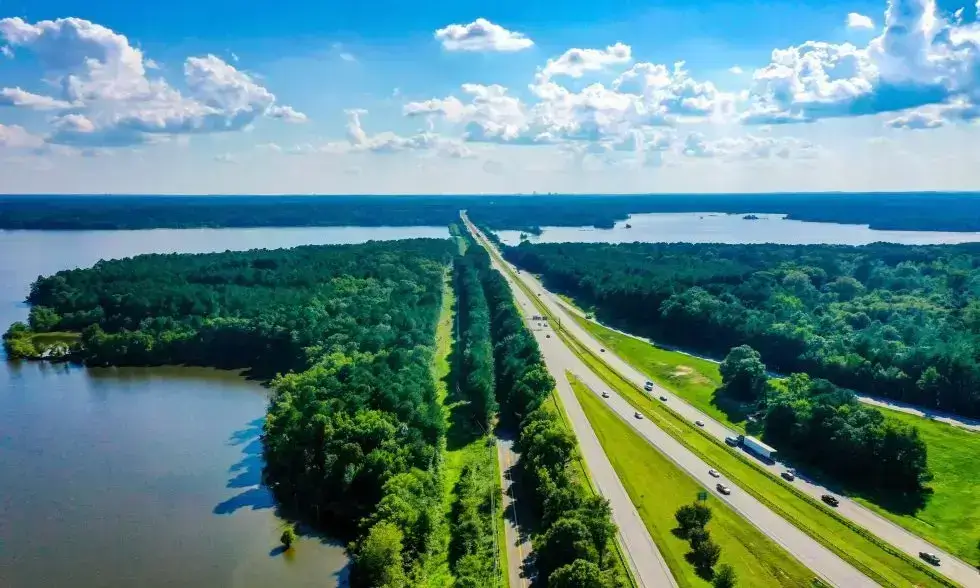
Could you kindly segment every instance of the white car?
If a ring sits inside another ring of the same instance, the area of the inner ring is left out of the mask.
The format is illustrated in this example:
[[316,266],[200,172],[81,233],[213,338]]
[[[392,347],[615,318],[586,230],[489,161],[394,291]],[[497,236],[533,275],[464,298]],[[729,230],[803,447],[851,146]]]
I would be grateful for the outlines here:
[[720,476],[719,472],[713,469],[710,469],[709,472],[708,472],[711,477],[715,478],[719,478]]
[[635,411],[634,416],[637,419],[643,419],[643,415],[640,413]]
[[704,421],[698,420],[694,422],[696,423],[695,424],[700,427],[704,427],[705,425]]

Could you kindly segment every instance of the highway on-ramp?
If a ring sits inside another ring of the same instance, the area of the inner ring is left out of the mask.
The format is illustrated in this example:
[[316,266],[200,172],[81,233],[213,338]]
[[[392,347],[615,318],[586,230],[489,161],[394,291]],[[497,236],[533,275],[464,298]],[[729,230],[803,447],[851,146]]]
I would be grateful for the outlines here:
[[[794,485],[800,490],[818,499],[825,494],[832,494],[839,499],[838,513],[864,528],[881,539],[915,558],[922,552],[934,553],[941,558],[942,564],[934,569],[963,586],[980,587],[980,572],[976,568],[861,505],[807,478],[804,472],[798,472]],[[537,295],[538,300],[547,310],[553,320],[560,320],[561,329],[579,344],[601,357],[608,366],[635,385],[641,387],[650,379],[610,351],[604,349],[603,345],[571,318],[565,307],[532,276],[525,272],[520,272],[517,277],[529,291]],[[655,384],[651,394],[667,397],[670,408],[690,422],[701,420],[704,424],[703,429],[719,440],[738,434],[689,404],[680,397]],[[768,464],[758,461],[770,474],[777,478],[788,468],[780,462]],[[480,233],[484,246],[491,246]],[[493,255],[494,262],[499,264],[498,255]],[[510,280],[514,278],[507,272],[502,272]],[[513,272],[517,273],[516,268],[508,264]],[[627,404],[630,415],[634,410]]]
[[[651,578],[642,580],[644,586],[663,586],[664,576],[674,585],[668,570],[603,450],[565,376],[566,371],[572,372],[595,392],[605,389],[601,380],[556,336],[550,336],[546,330],[536,330],[535,334],[548,368],[558,382],[558,393],[579,442],[583,456],[601,493],[612,502],[615,523],[619,526],[622,544],[640,578],[646,575]],[[728,497],[715,493],[716,498],[724,501],[829,584],[849,588],[873,587],[877,585],[828,549],[774,513],[755,498],[729,483],[732,493]],[[611,409],[632,426],[667,457],[708,488],[714,488],[716,481],[708,475],[709,466],[671,437],[647,420],[634,419],[634,408],[617,394],[611,394],[607,400]],[[496,254],[490,258],[507,280],[522,312],[526,315],[535,308],[522,289],[514,285],[512,275],[503,269]],[[481,234],[467,221],[469,228],[484,246],[489,245]]]

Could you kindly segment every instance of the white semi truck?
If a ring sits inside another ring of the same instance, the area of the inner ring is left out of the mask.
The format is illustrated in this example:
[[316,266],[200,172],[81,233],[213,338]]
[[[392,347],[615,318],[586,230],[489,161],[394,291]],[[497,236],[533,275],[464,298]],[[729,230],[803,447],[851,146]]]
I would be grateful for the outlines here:
[[733,446],[738,446],[740,445],[753,454],[764,459],[775,461],[777,450],[773,448],[760,440],[749,436],[739,435],[736,437],[730,437],[726,438],[726,443]]

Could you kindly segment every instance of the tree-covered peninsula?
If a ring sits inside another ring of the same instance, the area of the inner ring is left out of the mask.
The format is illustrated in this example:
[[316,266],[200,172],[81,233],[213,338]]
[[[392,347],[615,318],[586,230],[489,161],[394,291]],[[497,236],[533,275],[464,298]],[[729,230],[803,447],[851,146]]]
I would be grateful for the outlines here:
[[16,354],[16,342],[47,332],[81,332],[70,357],[90,365],[188,364],[247,369],[253,376],[269,380],[272,392],[263,436],[267,482],[282,505],[305,520],[343,530],[352,537],[353,583],[368,586],[386,572],[407,581],[422,564],[440,513],[439,455],[445,426],[431,371],[436,325],[455,245],[450,240],[413,240],[352,245],[192,255],[150,255],[98,263],[93,268],[64,271],[39,279],[30,287],[30,325],[15,324],[7,334],[8,351]]

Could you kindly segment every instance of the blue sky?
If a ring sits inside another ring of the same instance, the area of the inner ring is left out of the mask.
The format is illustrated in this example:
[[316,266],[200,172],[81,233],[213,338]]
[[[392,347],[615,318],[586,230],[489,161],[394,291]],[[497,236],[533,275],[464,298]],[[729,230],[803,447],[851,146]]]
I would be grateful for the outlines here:
[[601,3],[574,1],[472,2],[262,2],[249,9],[226,0],[180,0],[136,5],[109,1],[0,0],[0,191],[11,193],[64,192],[113,193],[431,193],[839,190],[960,190],[980,187],[976,121],[980,116],[980,27],[975,4],[921,0],[822,2],[677,1]]

